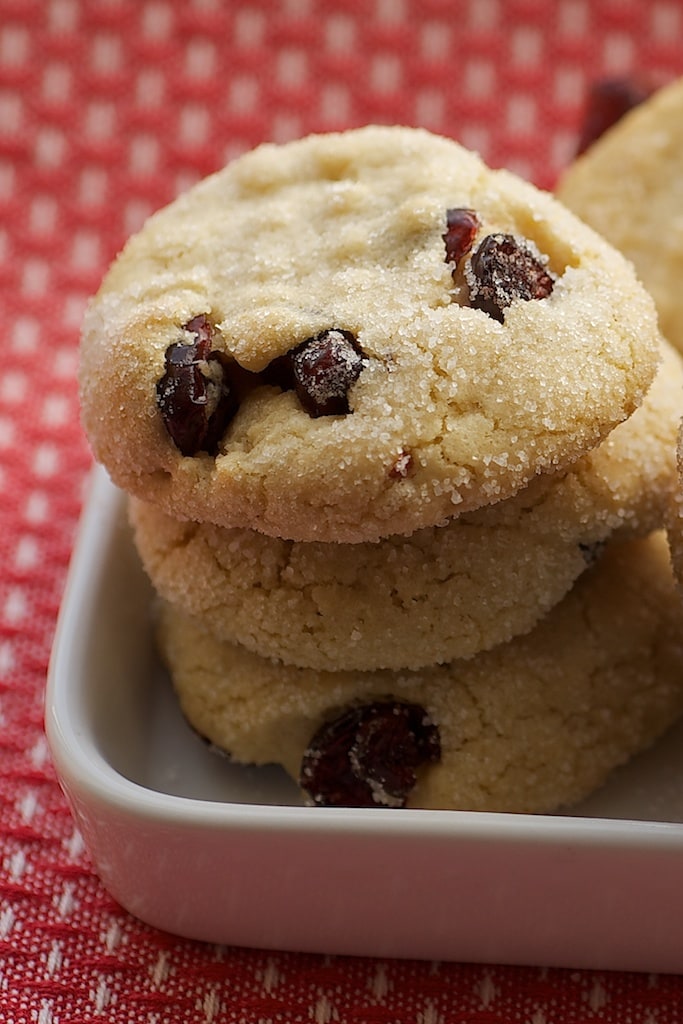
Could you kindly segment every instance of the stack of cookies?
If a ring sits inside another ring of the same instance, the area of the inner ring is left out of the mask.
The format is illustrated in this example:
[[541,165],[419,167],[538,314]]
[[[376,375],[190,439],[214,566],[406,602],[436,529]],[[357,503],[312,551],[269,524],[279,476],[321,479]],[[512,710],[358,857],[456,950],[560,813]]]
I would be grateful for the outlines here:
[[188,721],[201,735],[239,762],[283,764],[312,804],[545,811],[573,803],[600,784],[612,768],[653,741],[683,710],[683,615],[676,603],[663,526],[674,488],[683,378],[681,359],[659,336],[653,304],[624,258],[552,198],[505,171],[493,171],[455,142],[412,128],[372,127],[256,149],[204,181],[149,221],[114,263],[85,318],[81,366],[82,418],[95,455],[129,496],[135,543],[159,597],[158,643]]

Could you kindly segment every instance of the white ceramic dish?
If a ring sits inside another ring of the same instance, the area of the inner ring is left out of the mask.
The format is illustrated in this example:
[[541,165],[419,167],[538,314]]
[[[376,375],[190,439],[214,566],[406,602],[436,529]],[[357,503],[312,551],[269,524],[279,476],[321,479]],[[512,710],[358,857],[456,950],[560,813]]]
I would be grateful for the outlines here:
[[180,935],[233,945],[371,956],[683,972],[683,726],[622,771],[572,816],[537,816],[452,812],[326,809],[301,807],[296,788],[278,770],[237,767],[208,750],[184,723],[154,653],[149,624],[150,590],[131,544],[122,497],[99,469],[95,474],[71,568],[50,667],[46,713],[47,733],[58,774],[103,884],[122,905],[147,923]]

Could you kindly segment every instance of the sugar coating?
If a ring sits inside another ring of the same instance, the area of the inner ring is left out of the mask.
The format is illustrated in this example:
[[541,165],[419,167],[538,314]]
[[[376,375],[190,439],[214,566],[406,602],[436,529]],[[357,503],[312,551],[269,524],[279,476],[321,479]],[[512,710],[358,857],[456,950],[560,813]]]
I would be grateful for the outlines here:
[[242,644],[253,652],[299,666],[326,669],[413,668],[472,656],[531,628],[567,591],[591,559],[595,547],[613,532],[646,534],[663,525],[676,484],[675,444],[683,405],[683,361],[666,343],[660,370],[640,409],[565,473],[539,477],[512,498],[453,520],[446,526],[421,529],[412,535],[358,544],[304,543],[279,540],[254,531],[174,520],[152,504],[133,499],[130,510],[136,545],[154,587],[164,598],[191,615],[201,617],[207,628],[220,638]]
[[[117,258],[86,314],[82,339],[80,385],[83,424],[94,452],[118,485],[174,515],[301,541],[361,542],[441,524],[454,516],[513,495],[538,473],[563,469],[595,445],[638,406],[654,375],[659,347],[653,305],[625,260],[551,197],[505,171],[493,171],[457,143],[417,129],[373,126],[344,133],[313,136],[281,146],[263,145],[202,182],[152,218]],[[178,338],[181,325],[204,312],[219,326],[219,346],[228,358],[255,372],[323,329],[350,330],[368,361],[349,393],[350,415],[310,418],[293,392],[265,386],[252,391],[225,432],[218,455],[182,456],[170,440],[156,406],[156,383],[163,374],[165,349]],[[477,238],[501,231],[525,238],[541,252],[557,281],[549,298],[538,301],[513,301],[502,324],[466,304],[461,282],[445,259],[446,210],[455,206],[474,208],[481,222]]]
[[467,661],[417,672],[327,673],[278,665],[234,645],[219,642],[199,624],[166,604],[159,625],[159,639],[186,717],[198,732],[241,763],[280,763],[297,779],[302,754],[319,726],[352,704],[390,698],[420,703],[441,731],[442,761],[422,770],[407,805],[416,807],[542,812],[573,804],[598,787],[613,768],[653,742],[683,712],[683,607],[675,594],[664,532],[610,546],[596,567],[583,575],[571,592],[530,633]]
[[605,237],[633,263],[640,278],[654,298],[662,331],[679,350],[683,350],[683,195],[683,81],[682,77],[658,92],[628,113],[571,165],[558,183],[557,194],[565,204]]

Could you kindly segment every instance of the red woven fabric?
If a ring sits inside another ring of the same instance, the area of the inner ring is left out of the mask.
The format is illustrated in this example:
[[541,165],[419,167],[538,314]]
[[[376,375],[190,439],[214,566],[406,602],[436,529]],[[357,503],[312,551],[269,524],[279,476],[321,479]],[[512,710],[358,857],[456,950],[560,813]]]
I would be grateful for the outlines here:
[[577,1022],[664,1024],[682,1019],[683,985],[678,977],[512,967],[394,962],[216,948],[159,934],[125,914],[104,891],[89,861],[55,778],[43,733],[43,696],[47,664],[90,457],[79,427],[75,378],[79,325],[85,301],[116,251],[147,214],[239,152],[263,140],[375,122],[418,124],[461,139],[495,165],[505,164],[547,187],[574,152],[586,84],[596,76],[638,70],[668,78],[683,73],[683,10],[677,0],[561,0],[551,5],[539,0],[329,0],[243,0],[0,0],[0,488],[0,1021],[52,1024],[80,1021],[268,1022],[286,1021],[441,1024],[571,1024]]

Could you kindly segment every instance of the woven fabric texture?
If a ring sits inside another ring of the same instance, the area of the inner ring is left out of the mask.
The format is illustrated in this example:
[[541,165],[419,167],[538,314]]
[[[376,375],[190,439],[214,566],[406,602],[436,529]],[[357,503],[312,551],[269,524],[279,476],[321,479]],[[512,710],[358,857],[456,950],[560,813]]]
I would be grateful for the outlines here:
[[242,0],[0,0],[0,566],[0,1022],[50,1024],[97,1021],[267,1024],[278,1021],[379,1024],[671,1024],[682,1019],[683,986],[677,977],[520,967],[370,960],[214,947],[158,933],[126,914],[102,888],[56,780],[44,734],[43,703],[48,657],[91,460],[79,426],[76,385],[79,325],[88,296],[96,289],[107,264],[145,217],[201,177],[258,142],[373,122],[417,124],[462,140],[495,165],[505,165],[548,188],[574,152],[586,88],[598,76],[646,71],[664,79],[683,73],[683,7],[675,0],[508,0]]

